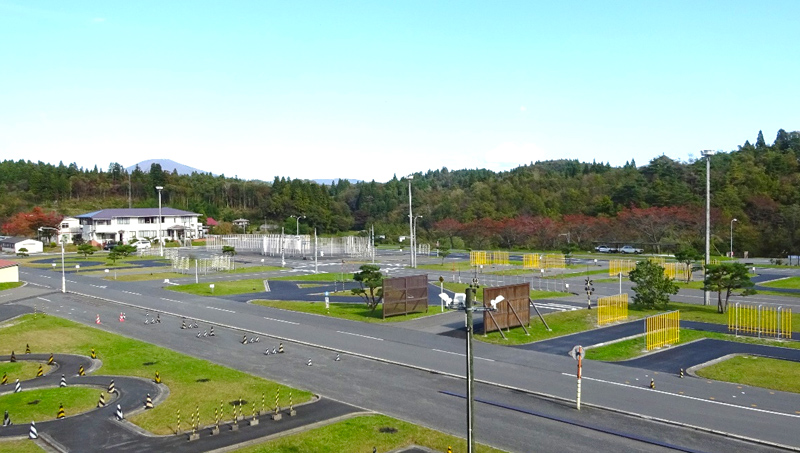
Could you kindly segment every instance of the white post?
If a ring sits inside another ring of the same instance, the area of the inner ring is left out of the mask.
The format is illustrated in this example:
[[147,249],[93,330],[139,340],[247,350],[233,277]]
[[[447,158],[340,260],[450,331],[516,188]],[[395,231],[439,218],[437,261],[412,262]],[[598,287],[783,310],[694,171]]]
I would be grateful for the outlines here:
[[318,272],[318,251],[317,246],[318,248],[317,237],[317,232],[315,227],[314,232],[314,257],[315,269],[314,273],[317,274]]
[[622,294],[622,273],[620,270],[619,275],[619,294]]
[[[706,269],[710,262],[710,157],[715,153],[712,151],[706,150],[701,153],[706,157],[706,223],[705,250],[704,273],[703,271],[704,281],[707,273]],[[704,291],[704,301],[703,305],[708,306],[710,303],[710,292],[707,290]]]
[[412,198],[411,185],[411,180],[413,179],[413,175],[409,175],[408,178],[409,208],[409,213],[410,243],[411,254],[410,259],[410,264],[411,268],[415,268],[415,260],[413,228]]
[[62,237],[61,244],[62,277],[62,293],[66,293],[65,284],[66,280],[65,279],[65,246],[64,241],[65,243],[65,238]]
[[198,265],[198,261],[199,260],[195,259],[195,268],[196,284],[199,283]]
[[280,239],[281,259],[282,259],[281,264],[282,267],[285,267],[284,242],[284,229],[282,226],[282,231]]
[[164,188],[161,186],[155,186],[158,191],[159,201],[159,211],[158,226],[159,224],[158,233],[158,238],[160,250],[160,256],[162,257],[164,256],[163,252],[162,231],[162,201],[161,192]]
[[731,260],[734,256],[733,251],[733,223],[739,221],[735,218],[731,220],[730,229],[730,256]]

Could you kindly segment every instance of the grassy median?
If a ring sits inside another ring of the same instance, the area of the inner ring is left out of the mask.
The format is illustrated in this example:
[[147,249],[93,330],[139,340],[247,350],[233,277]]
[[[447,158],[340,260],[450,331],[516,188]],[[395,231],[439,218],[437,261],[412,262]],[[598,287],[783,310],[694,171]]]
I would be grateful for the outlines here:
[[762,357],[744,355],[734,357],[698,370],[697,375],[705,378],[789,392],[800,393],[800,379],[796,378],[800,375],[800,363],[796,362]]

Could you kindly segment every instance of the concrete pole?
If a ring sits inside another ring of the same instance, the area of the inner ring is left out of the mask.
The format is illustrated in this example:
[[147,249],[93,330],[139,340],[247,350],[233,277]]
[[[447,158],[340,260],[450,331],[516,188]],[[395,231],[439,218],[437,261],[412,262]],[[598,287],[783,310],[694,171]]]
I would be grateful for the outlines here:
[[158,238],[160,250],[160,256],[162,257],[164,256],[163,252],[162,231],[162,197],[161,192],[164,188],[161,186],[155,186],[158,191],[159,201],[159,214],[158,225],[159,223],[158,232]]
[[[66,239],[62,237],[61,241],[61,253],[62,275],[62,293],[66,293],[65,284],[66,283],[65,276],[65,247],[64,243]],[[116,270],[115,272],[115,280],[116,278]]]
[[[704,151],[703,153],[706,158],[706,209],[705,253],[705,264],[703,272],[704,281],[707,273],[707,267],[710,263],[710,158],[714,151]],[[704,305],[707,306],[710,304],[710,295],[709,291],[704,291]]]
[[411,180],[413,179],[413,175],[409,175],[408,178],[409,209],[409,213],[410,245],[411,251],[410,260],[410,264],[411,268],[415,268],[415,260],[414,241],[413,222],[412,203]]
[[473,435],[474,423],[474,361],[472,344],[473,336],[473,315],[472,310],[474,290],[471,284],[466,290],[465,312],[466,316],[467,332],[466,350],[467,360],[467,452],[470,453],[474,452],[474,439]]

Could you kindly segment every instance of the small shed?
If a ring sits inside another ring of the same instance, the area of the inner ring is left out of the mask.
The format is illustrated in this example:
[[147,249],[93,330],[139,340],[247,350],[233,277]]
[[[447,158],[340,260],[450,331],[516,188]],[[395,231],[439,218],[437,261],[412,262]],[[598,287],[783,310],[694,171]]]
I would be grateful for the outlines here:
[[0,249],[4,252],[19,253],[20,249],[25,248],[28,253],[43,253],[43,244],[41,241],[33,239],[21,237],[11,237],[0,240]]
[[10,261],[6,260],[0,260],[0,283],[19,282],[19,265],[15,262]]

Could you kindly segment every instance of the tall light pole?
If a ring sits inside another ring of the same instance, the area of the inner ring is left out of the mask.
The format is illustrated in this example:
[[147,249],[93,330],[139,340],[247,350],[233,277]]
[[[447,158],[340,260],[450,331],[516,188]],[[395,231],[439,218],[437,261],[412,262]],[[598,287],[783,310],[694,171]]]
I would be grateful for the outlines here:
[[416,261],[415,254],[414,234],[414,230],[413,226],[414,220],[412,210],[412,201],[411,182],[413,178],[413,174],[407,175],[408,183],[409,205],[409,217],[410,239],[411,252],[410,261],[411,268],[415,268]]
[[163,257],[163,244],[161,235],[162,233],[162,194],[163,186],[158,186],[154,187],[158,190],[159,204],[159,208],[158,231],[158,238],[160,250],[160,256]]
[[730,226],[730,258],[733,258],[734,254],[733,253],[733,223],[739,221],[735,218],[734,217],[731,221]]
[[[66,293],[65,285],[66,281],[65,276],[65,244],[67,239],[65,235],[61,235],[60,243],[61,245],[61,254],[62,276],[61,282],[62,284],[62,290],[61,288],[62,293]],[[57,232],[61,231],[57,228],[49,227],[39,227],[38,229],[41,233],[45,229],[51,229]]]
[[[710,263],[710,158],[716,152],[712,150],[704,150],[700,153],[706,158],[706,199],[705,246],[704,264],[705,263],[703,274],[705,279],[707,272],[707,267]],[[710,292],[706,289],[704,292],[704,305],[709,305],[710,301]]]
[[290,218],[296,218],[296,235],[300,236],[299,235],[299,220],[302,218],[306,218],[305,214],[300,216],[290,215]]
[[415,215],[414,218],[413,239],[414,247],[413,253],[414,257],[414,263],[413,267],[416,268],[417,266],[417,257],[416,259],[417,250],[416,231],[417,219],[424,217],[421,215]]

